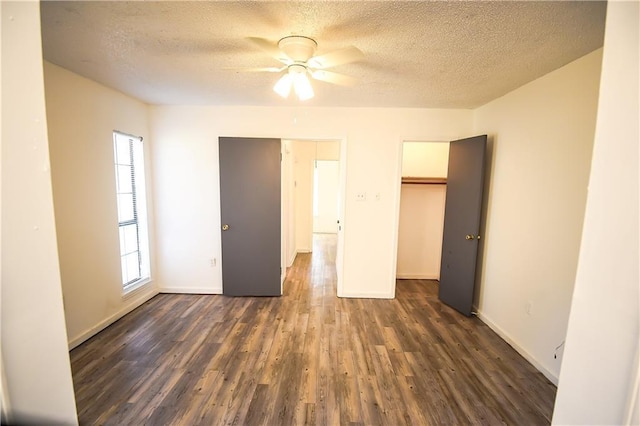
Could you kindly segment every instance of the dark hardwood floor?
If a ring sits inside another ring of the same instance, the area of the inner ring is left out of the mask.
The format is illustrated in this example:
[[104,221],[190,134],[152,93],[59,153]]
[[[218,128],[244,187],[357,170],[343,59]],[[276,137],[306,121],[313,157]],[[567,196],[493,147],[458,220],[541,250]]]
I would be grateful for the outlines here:
[[159,295],[70,352],[80,424],[212,425],[217,424],[259,425],[338,424],[386,425],[471,424],[549,424],[557,388],[477,318],[466,318],[437,301],[437,281],[398,280],[395,300],[337,299],[334,264],[335,238],[321,234],[316,238],[313,254],[300,254],[288,274],[282,298],[236,298],[206,295]]

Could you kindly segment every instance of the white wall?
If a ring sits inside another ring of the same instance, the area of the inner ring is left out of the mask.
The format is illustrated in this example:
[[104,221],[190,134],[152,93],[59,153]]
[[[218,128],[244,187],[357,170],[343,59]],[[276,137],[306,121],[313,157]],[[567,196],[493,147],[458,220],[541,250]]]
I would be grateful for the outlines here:
[[448,166],[449,142],[412,142],[408,141],[403,143],[402,177],[420,177],[443,178],[447,177]]
[[300,141],[294,141],[292,145],[294,168],[294,193],[295,215],[295,243],[296,252],[305,253],[312,252],[313,245],[313,171],[316,148],[316,142]]
[[1,261],[2,265],[1,333],[3,374],[3,402],[9,401],[10,424],[77,424],[77,419],[66,335],[51,187],[43,81],[39,2],[2,2],[0,6],[2,55],[1,85],[2,89],[2,179]]
[[316,152],[315,157],[317,160],[334,161],[340,161],[340,141],[314,141],[310,143],[316,144]]
[[[61,274],[68,334],[72,348],[158,293],[153,282],[123,297],[122,292],[117,210],[115,187],[113,143],[113,131],[117,130],[143,137],[145,146],[147,186],[152,185],[147,106],[143,103],[45,61],[45,86],[52,173],[52,179]],[[153,249],[153,214],[152,191],[147,190],[151,244]],[[151,262],[153,278],[154,266],[152,251]]]
[[[219,267],[211,268],[209,258],[220,255],[220,221],[218,159],[218,136],[279,137],[285,139],[344,140],[346,144],[346,199],[344,225],[344,251],[343,280],[339,284],[339,296],[393,297],[395,284],[396,235],[400,185],[397,178],[401,164],[401,140],[450,140],[470,135],[472,127],[472,112],[465,110],[441,110],[362,108],[267,108],[257,107],[151,106],[151,137],[153,141],[154,191],[156,222],[158,279],[161,290],[212,292],[220,292],[222,287]],[[373,194],[364,202],[357,202],[354,197],[359,191]],[[375,200],[375,193],[380,193],[380,200]]]
[[[597,124],[588,196],[578,268],[568,328],[566,350],[562,367],[553,420],[553,424],[631,424],[632,418],[638,424],[638,398],[639,296],[639,171],[639,101],[640,3],[611,1],[608,4]],[[631,403],[635,400],[635,413],[631,413]]]
[[313,233],[322,233],[337,234],[338,226],[339,215],[338,211],[340,167],[339,161],[335,160],[317,160],[315,164],[314,177],[314,202]]
[[481,318],[508,341],[553,381],[557,382],[563,350],[554,360],[554,351],[565,339],[581,236],[594,131],[602,50],[598,50],[475,110],[474,116],[476,133],[489,133],[493,154],[489,185],[486,228],[483,240],[483,262],[477,307]]
[[444,222],[444,211],[446,196],[446,185],[442,184],[402,184],[398,240],[397,269],[397,278],[404,279],[440,279],[440,275]]

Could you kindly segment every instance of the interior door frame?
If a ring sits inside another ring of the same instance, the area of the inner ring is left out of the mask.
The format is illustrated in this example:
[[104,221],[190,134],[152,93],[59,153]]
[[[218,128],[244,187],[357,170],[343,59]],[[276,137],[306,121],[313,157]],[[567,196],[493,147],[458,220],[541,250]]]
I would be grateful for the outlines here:
[[[416,143],[433,144],[440,143],[449,145],[452,141],[442,140],[428,140],[407,139],[400,141],[400,151],[399,155],[400,159],[400,163],[397,180],[399,183],[398,190],[396,216],[396,224],[395,228],[396,232],[395,239],[395,254],[393,268],[393,297],[395,297],[395,287],[398,274],[398,249],[400,238],[400,213],[402,208],[401,204],[402,196],[402,175],[403,171],[402,169],[404,157],[404,148],[406,143]],[[443,217],[442,224],[444,229],[444,215]],[[438,260],[438,265],[441,263]],[[442,244],[440,244],[441,248]],[[445,192],[446,194],[446,187]]]
[[[480,222],[480,235],[484,236],[478,243],[478,247],[476,269],[476,279],[477,281],[474,292],[474,302],[473,309],[477,310],[479,308],[474,304],[480,298],[480,283],[483,277],[483,262],[485,246],[487,239],[485,238],[487,223],[487,213],[490,202],[490,194],[493,183],[492,175],[493,173],[493,159],[495,154],[494,139],[493,135],[487,135],[487,140],[485,156],[485,173]],[[399,138],[397,147],[398,159],[396,165],[396,181],[395,212],[392,223],[394,235],[393,244],[392,268],[390,280],[391,284],[391,297],[395,299],[396,287],[396,274],[399,230],[402,175],[403,149],[405,142],[416,142],[449,143],[464,137],[456,136],[446,136],[430,138],[426,139],[421,137],[407,138]]]
[[[348,142],[346,137],[324,137],[320,138],[300,137],[280,137],[281,141],[281,151],[283,154],[283,162],[285,155],[290,154],[284,151],[284,142],[289,141],[316,142],[320,143],[325,142],[339,142],[340,146],[339,171],[339,185],[338,189],[339,209],[339,217],[340,223],[337,235],[336,265],[337,295],[341,294],[341,290],[343,285],[344,267],[344,246],[345,242],[344,235],[345,230],[344,226],[346,195],[347,153],[347,148]],[[288,237],[289,227],[287,223],[285,226],[285,217],[291,219],[294,213],[288,204],[286,213],[283,205],[281,212],[282,217],[281,236],[281,243],[283,248],[288,242]],[[286,275],[286,271],[288,260],[286,256],[281,256],[281,264],[283,273],[281,278],[283,287]],[[284,167],[281,167],[281,191],[283,191],[289,186],[289,182],[285,180]],[[293,175],[288,177],[292,179]]]
[[397,148],[398,156],[398,160],[396,166],[396,185],[394,221],[392,225],[393,232],[394,232],[392,261],[392,268],[390,280],[392,284],[391,289],[391,297],[395,298],[396,290],[396,277],[398,257],[399,230],[400,220],[400,209],[402,182],[403,151],[405,142],[428,143],[449,143],[456,138],[451,138],[451,139],[443,137],[430,139],[420,138],[403,138],[399,140]]

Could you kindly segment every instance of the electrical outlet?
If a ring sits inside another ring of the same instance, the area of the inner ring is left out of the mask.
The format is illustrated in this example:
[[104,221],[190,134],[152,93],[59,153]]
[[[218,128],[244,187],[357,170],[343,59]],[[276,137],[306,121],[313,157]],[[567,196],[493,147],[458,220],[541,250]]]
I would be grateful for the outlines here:
[[210,258],[210,265],[211,267],[215,267],[217,265],[217,261],[216,258]]
[[356,200],[359,201],[366,201],[366,192],[361,192],[363,193],[357,193],[356,196]]
[[375,195],[375,199],[376,201],[380,201],[381,199],[381,194],[382,193],[378,192]]

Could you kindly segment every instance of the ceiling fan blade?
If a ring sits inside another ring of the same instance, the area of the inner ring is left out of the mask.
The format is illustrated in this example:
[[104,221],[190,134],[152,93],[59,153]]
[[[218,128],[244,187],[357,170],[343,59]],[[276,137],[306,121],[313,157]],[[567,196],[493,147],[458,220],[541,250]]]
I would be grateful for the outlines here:
[[358,61],[364,58],[364,54],[357,48],[351,45],[350,47],[344,48],[311,58],[308,62],[311,67],[322,69],[327,68],[347,63]]
[[223,68],[226,70],[230,70],[240,72],[264,72],[277,73],[283,71],[288,67],[285,66],[283,67],[268,67],[246,68]]
[[354,85],[358,81],[354,78],[346,75],[324,70],[315,70],[310,73],[313,79],[330,83],[335,84],[346,86],[350,86]]
[[277,43],[267,39],[256,37],[247,37],[247,39],[266,53],[270,56],[279,61],[285,63],[288,61],[290,61],[282,51],[278,48]]

